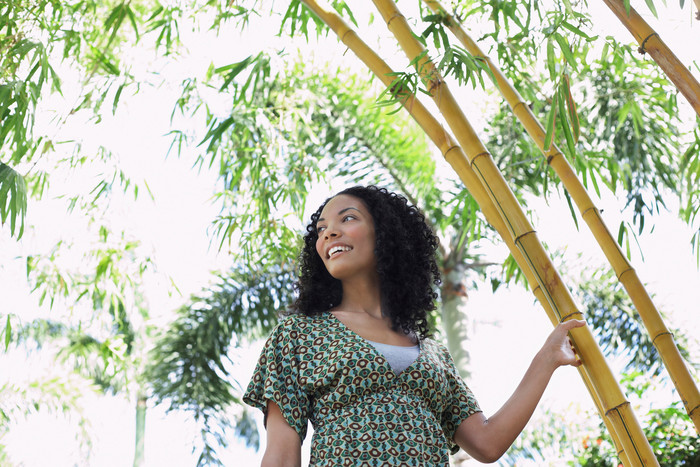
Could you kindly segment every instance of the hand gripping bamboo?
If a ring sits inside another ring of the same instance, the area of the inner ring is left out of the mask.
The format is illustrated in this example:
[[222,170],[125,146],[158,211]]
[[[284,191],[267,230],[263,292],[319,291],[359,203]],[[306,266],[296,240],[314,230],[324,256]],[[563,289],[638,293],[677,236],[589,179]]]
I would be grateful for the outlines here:
[[605,3],[632,34],[640,45],[640,53],[648,52],[688,101],[700,117],[700,84],[690,72],[663,41],[660,37],[630,5],[630,11],[628,16],[622,0],[603,0]]
[[[422,128],[445,157],[450,152],[454,152],[458,155],[448,159],[480,207],[487,221],[499,232],[518,264],[527,265],[520,251],[515,245],[499,213],[476,175],[470,166],[462,149],[451,136],[414,95],[404,95],[400,101],[404,107]],[[326,4],[313,0],[303,0],[306,5],[327,25],[337,34],[338,38],[356,54],[388,88],[393,82],[391,75],[393,71],[342,19],[335,11]],[[620,458],[624,466],[630,465],[618,436],[606,416],[599,397],[592,386],[586,367],[582,366],[578,369],[613,440]],[[533,273],[529,267],[524,267],[523,271],[531,288],[544,307],[552,321],[556,326],[557,318],[541,291]]]
[[[466,150],[468,161],[478,176],[482,184],[498,209],[516,245],[521,251],[525,260],[536,274],[537,282],[560,322],[582,315],[577,309],[571,296],[545,252],[530,224],[485,147],[481,142],[433,64],[427,56],[421,43],[416,39],[406,21],[391,0],[374,0],[375,4],[395,37],[424,80],[432,98],[445,118],[461,146]],[[571,336],[584,363],[590,371],[591,380],[616,431],[632,465],[659,465],[628,402],[622,393],[588,327],[571,330]]]
[[619,280],[626,289],[665,365],[687,411],[695,426],[697,432],[700,433],[700,393],[680,353],[672,335],[665,325],[662,318],[634,269],[627,259],[605,224],[598,210],[560,149],[554,144],[548,149],[544,149],[545,131],[517,91],[507,80],[501,71],[481,50],[452,16],[440,4],[437,0],[424,0],[433,11],[443,15],[449,28],[468,52],[477,57],[483,58],[492,72],[492,76],[498,89],[506,100],[516,116],[543,153],[547,161],[559,176],[614,270]]

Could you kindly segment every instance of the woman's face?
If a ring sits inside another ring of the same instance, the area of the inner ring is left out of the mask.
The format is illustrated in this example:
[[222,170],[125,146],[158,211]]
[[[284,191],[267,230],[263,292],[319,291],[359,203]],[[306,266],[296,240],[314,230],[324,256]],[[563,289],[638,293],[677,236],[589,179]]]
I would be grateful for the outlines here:
[[316,250],[332,277],[342,281],[359,275],[376,273],[375,240],[374,222],[363,201],[353,196],[343,194],[336,196],[329,201],[323,209],[317,223],[318,238],[316,244]]

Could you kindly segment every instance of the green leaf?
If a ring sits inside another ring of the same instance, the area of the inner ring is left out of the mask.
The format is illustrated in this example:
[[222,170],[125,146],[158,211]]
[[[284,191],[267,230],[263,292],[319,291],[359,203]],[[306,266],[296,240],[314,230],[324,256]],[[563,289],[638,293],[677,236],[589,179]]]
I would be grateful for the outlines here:
[[572,134],[569,121],[566,117],[566,106],[563,86],[560,86],[556,95],[556,100],[559,108],[559,112],[562,117],[560,119],[570,157],[574,157],[576,153],[575,149],[575,145]]
[[577,69],[576,61],[571,51],[570,47],[566,38],[557,32],[556,31],[553,35],[555,39],[559,45],[564,56],[567,62],[571,65],[573,69]]
[[654,4],[653,1],[654,0],[645,0],[645,2],[648,7],[652,13],[656,18],[658,18],[658,14]]
[[547,41],[547,67],[550,74],[550,78],[553,79],[556,75],[556,58],[554,48],[554,43],[550,36]]
[[[599,36],[594,36],[592,37],[585,33],[579,28],[564,20],[560,23],[562,27],[563,27],[580,36],[584,38],[588,41],[592,41],[596,40]],[[607,47],[607,42],[606,45]]]
[[579,226],[577,218],[576,212],[573,205],[572,200],[568,191],[568,190],[564,189],[564,193],[570,212],[575,224],[577,232],[578,230],[579,232]]
[[11,235],[14,235],[19,221],[19,227],[17,231],[17,239],[21,238],[24,230],[24,219],[27,207],[27,189],[25,180],[21,175],[5,164],[0,161],[0,221],[3,225],[9,218]]
[[548,113],[545,139],[543,148],[545,152],[551,148],[552,142],[555,136],[556,132],[555,128],[556,126],[556,114],[557,110],[556,99],[556,92],[552,104]]
[[132,9],[131,10],[130,5],[127,4],[125,8],[126,8],[126,14],[128,17],[131,23],[136,36],[136,40],[138,41],[139,37],[139,33],[136,19]]
[[113,101],[112,109],[112,113],[115,115],[118,104],[121,95],[126,83],[122,83],[118,88],[115,94]]
[[5,336],[4,340],[5,342],[5,349],[7,352],[11,340],[12,332],[11,317],[12,316],[8,315],[6,320],[6,324],[4,332]]
[[572,127],[573,135],[574,142],[577,143],[580,137],[580,124],[576,107],[571,91],[570,86],[569,78],[567,74],[563,74],[563,83],[564,87],[562,92],[564,93],[565,100],[568,113],[568,117]]

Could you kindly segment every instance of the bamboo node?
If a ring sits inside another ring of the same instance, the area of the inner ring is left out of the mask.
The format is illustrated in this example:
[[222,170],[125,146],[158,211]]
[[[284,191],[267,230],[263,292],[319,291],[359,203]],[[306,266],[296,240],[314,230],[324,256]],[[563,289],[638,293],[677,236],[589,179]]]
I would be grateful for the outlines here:
[[394,19],[401,17],[402,18],[404,17],[401,13],[397,11],[386,21],[387,25],[388,27]]
[[452,145],[443,153],[443,157],[446,158],[447,158],[447,154],[454,149],[457,149],[461,147],[458,145]]
[[583,318],[583,313],[580,311],[577,310],[564,316],[560,318],[560,323],[562,323],[566,321],[567,319],[572,317],[576,315],[581,315]]
[[[599,212],[595,206],[592,206],[583,211],[582,216],[583,217],[585,218],[586,214],[590,211]],[[600,217],[599,215],[598,217]]]
[[435,78],[430,79],[430,85],[428,89],[429,93],[432,95],[435,89],[440,87],[444,82],[439,76]]
[[341,39],[341,42],[345,43],[345,38],[348,34],[353,33],[354,33],[354,31],[348,28],[342,35],[340,41]]
[[624,274],[631,271],[634,271],[634,268],[631,266],[619,273],[617,277],[620,282],[622,282],[622,279],[621,279]]
[[605,413],[606,416],[609,416],[610,413],[614,411],[619,411],[620,408],[627,405],[631,405],[630,404],[628,401],[624,401],[624,402],[607,410]]
[[660,337],[666,335],[671,335],[669,336],[673,337],[673,335],[671,332],[667,331],[666,332],[662,332],[656,335],[652,341],[652,344],[656,345],[655,343],[656,339]]
[[521,101],[520,101],[514,105],[512,109],[513,113],[517,112],[517,108],[522,105],[525,106],[526,106],[525,102]]
[[692,417],[694,412],[696,411],[694,410],[700,409],[700,405],[698,405],[696,406],[692,409],[688,411],[689,416],[691,416]]
[[482,152],[473,157],[470,162],[470,165],[473,165],[476,159],[483,156],[490,156],[490,153],[487,151],[483,152]]
[[531,231],[527,231],[518,236],[514,239],[514,244],[516,244],[517,245],[520,240],[521,239],[529,234],[536,234],[536,231],[534,230],[529,230]]
[[552,154],[548,155],[546,160],[548,165],[551,165],[552,160],[556,157],[558,156],[562,156],[562,152],[558,151]]
[[647,53],[645,47],[646,43],[651,37],[655,36],[659,37],[657,33],[653,32],[644,39],[638,49],[638,52],[643,55]]

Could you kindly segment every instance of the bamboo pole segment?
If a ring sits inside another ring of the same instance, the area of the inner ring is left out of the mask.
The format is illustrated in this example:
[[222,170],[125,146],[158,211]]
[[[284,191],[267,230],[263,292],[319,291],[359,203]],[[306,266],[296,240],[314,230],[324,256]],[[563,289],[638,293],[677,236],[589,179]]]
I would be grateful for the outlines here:
[[[469,123],[440,75],[394,3],[389,0],[373,0],[388,26],[420,74],[436,104],[461,145],[467,152],[468,161],[476,173],[497,207],[515,243],[536,275],[537,282],[560,322],[582,315],[577,309],[568,290],[563,284],[556,270],[546,254],[533,229],[488,152]],[[570,334],[583,361],[590,371],[591,379],[602,402],[607,415],[618,434],[632,465],[659,465],[629,404],[612,374],[588,326],[572,330]]]
[[[451,136],[414,95],[410,95],[401,101],[403,106],[423,129],[444,156],[453,150],[458,156],[450,159],[453,167],[480,207],[486,219],[502,237],[518,264],[524,265],[523,272],[531,288],[544,307],[555,326],[558,321],[557,316],[550,307],[539,286],[532,271],[528,268],[522,254],[515,244],[494,204],[469,164],[462,149]],[[303,0],[308,7],[337,34],[338,38],[356,54],[388,88],[393,82],[391,76],[392,70],[342,19],[332,8],[315,0]],[[617,434],[605,415],[600,399],[592,385],[586,368],[582,366],[578,369],[602,419],[606,425],[616,447],[618,455],[625,467],[630,465]]]
[[622,0],[602,0],[632,34],[640,45],[640,53],[648,52],[651,56],[690,103],[694,110],[700,117],[700,84],[658,35],[640,15],[631,7],[628,15]]
[[591,198],[557,145],[553,142],[550,148],[544,149],[545,130],[518,93],[496,65],[482,51],[455,19],[441,5],[438,0],[425,0],[426,4],[434,11],[444,15],[449,28],[469,53],[485,60],[492,73],[497,87],[517,117],[562,181],[584,219],[634,304],[662,359],[690,417],[695,425],[696,431],[700,434],[700,393],[671,334],[633,267],[629,262],[602,219],[600,212],[595,206]]

